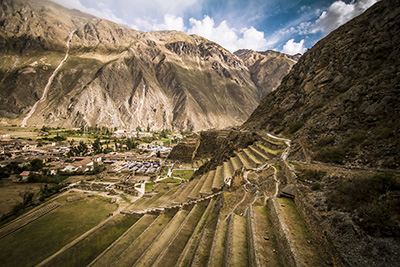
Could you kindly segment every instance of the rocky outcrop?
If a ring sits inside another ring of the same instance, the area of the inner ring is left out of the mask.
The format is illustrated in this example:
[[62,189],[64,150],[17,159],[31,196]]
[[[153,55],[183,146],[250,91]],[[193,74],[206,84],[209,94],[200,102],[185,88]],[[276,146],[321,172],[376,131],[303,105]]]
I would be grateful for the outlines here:
[[291,157],[302,159],[300,145],[309,151],[313,160],[359,166],[369,166],[385,168],[399,168],[399,153],[400,149],[399,134],[400,125],[398,120],[400,113],[398,106],[400,100],[399,87],[399,73],[400,63],[399,59],[400,9],[398,1],[380,1],[363,14],[337,29],[319,42],[303,56],[284,79],[278,89],[265,97],[244,125],[246,129],[257,128],[292,136],[295,141],[292,151],[300,151]]
[[295,55],[293,56],[270,50],[263,52],[255,52],[257,51],[243,49],[233,53],[241,59],[249,69],[252,80],[259,90],[258,93],[258,100],[260,101],[267,95],[278,87],[284,76],[286,76],[293,66],[300,59],[300,54]]

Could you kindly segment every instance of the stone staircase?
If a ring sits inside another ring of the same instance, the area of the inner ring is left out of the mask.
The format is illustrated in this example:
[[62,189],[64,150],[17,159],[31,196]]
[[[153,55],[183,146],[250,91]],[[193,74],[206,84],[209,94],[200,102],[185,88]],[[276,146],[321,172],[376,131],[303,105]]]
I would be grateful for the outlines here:
[[9,224],[5,225],[4,227],[0,228],[0,238],[2,238],[21,228],[26,225],[34,221],[62,205],[55,201],[26,215]]

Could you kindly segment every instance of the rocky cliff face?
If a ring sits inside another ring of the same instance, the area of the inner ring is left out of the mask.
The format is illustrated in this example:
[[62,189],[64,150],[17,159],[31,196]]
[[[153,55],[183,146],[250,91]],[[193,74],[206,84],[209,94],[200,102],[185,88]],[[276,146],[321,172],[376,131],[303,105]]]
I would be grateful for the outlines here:
[[386,168],[399,168],[399,153],[400,149],[399,134],[400,125],[399,120],[400,110],[398,104],[400,100],[399,88],[400,50],[400,8],[398,2],[389,0],[380,2],[361,15],[336,30],[319,42],[303,56],[283,80],[279,88],[265,98],[243,126],[247,128],[257,128],[292,136],[296,141],[294,157],[300,157],[302,151],[299,144],[310,154],[305,156],[315,160],[335,163]]
[[[170,128],[196,130],[225,127],[240,124],[245,121],[257,105],[261,96],[270,91],[268,79],[276,83],[288,68],[284,63],[274,65],[280,75],[275,75],[274,66],[264,70],[257,66],[257,75],[250,71],[251,65],[232,54],[220,46],[201,37],[180,32],[153,32],[145,33],[129,29],[111,22],[66,9],[47,1],[33,1],[7,0],[0,3],[0,52],[4,59],[0,67],[0,115],[17,124],[35,107],[34,111],[26,120],[27,125],[46,125],[67,127],[83,125],[134,128],[138,125],[155,129]],[[70,47],[67,59],[59,68],[60,63],[66,55],[68,43]],[[276,55],[277,61],[288,61],[284,56]],[[53,78],[46,92],[45,87],[53,73]]]
[[286,76],[292,67],[300,58],[300,54],[295,55],[293,56],[285,54],[270,50],[263,52],[259,52],[243,49],[245,50],[239,50],[233,53],[237,56],[243,61],[248,68],[250,72],[251,78],[254,83],[259,90],[258,92],[259,102],[268,94],[276,89],[279,85],[284,76]]

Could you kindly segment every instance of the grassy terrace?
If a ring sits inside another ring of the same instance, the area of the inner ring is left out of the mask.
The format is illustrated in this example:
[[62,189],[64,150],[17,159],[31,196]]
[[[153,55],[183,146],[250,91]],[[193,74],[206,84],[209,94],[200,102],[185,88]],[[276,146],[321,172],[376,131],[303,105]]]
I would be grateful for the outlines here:
[[[173,215],[172,213],[166,214],[166,213],[159,216],[134,242],[130,244],[128,248],[122,252],[118,252],[120,255],[119,260],[115,261],[115,266],[128,266],[126,265],[132,266],[134,262],[136,262],[139,258],[157,237],[164,228],[170,221]],[[105,266],[101,262],[97,262],[94,266]]]
[[209,172],[205,181],[200,190],[201,193],[212,194],[212,184],[215,176],[216,170],[213,170]]
[[179,196],[178,195],[175,199],[176,202],[186,202],[188,200],[187,197],[190,193],[196,186],[200,181],[200,179],[198,178],[191,180],[187,185],[186,187]]
[[225,239],[226,238],[227,230],[227,224],[226,219],[220,216],[219,219],[213,242],[213,248],[212,255],[210,261],[210,265],[213,266],[223,266],[224,260]]
[[236,170],[242,167],[243,165],[238,156],[236,156],[230,159],[232,163],[233,169]]
[[184,221],[190,211],[185,210],[181,210],[177,212],[177,213],[171,221],[160,234],[157,238],[151,240],[154,242],[151,245],[141,256],[134,265],[143,266],[151,266],[168,243],[174,235]]
[[261,164],[263,163],[263,159],[258,155],[253,152],[250,148],[247,148],[243,150],[251,160],[257,164]]
[[139,219],[139,216],[125,216],[118,214],[113,219],[108,221],[97,230],[88,236],[76,245],[62,253],[49,262],[44,266],[86,266],[96,257],[101,253]]
[[[214,202],[213,201],[208,204],[214,208],[210,211],[205,224],[201,227],[204,227],[203,233],[199,242],[197,250],[195,254],[192,262],[193,266],[206,266],[209,259],[210,254],[213,240],[214,234],[216,230],[216,226],[218,221],[218,214],[215,210]],[[187,263],[183,265],[187,267],[189,263],[189,259],[183,262]]]
[[192,211],[185,220],[181,227],[179,232],[173,240],[160,256],[156,263],[161,264],[165,266],[175,266],[181,254],[187,243],[191,237],[195,229],[207,207],[201,204],[197,204]]
[[223,186],[224,181],[222,180],[224,179],[223,174],[223,165],[219,165],[216,170],[216,175],[213,181],[212,187],[218,188]]
[[251,146],[249,147],[250,149],[253,153],[255,155],[263,162],[265,162],[268,158],[268,157],[262,149],[258,146]]
[[247,169],[251,169],[256,167],[256,163],[249,157],[247,153],[243,150],[239,155],[239,157],[240,159]]
[[188,197],[193,199],[198,197],[198,195],[200,191],[206,180],[209,173],[205,173],[207,174],[203,174],[198,182],[190,192],[188,195]]
[[272,154],[276,155],[281,153],[283,151],[281,150],[274,150],[270,148],[269,148],[266,146],[260,143],[257,145],[266,151]]
[[235,214],[233,218],[231,219],[234,219],[233,229],[232,244],[231,243],[232,249],[232,259],[231,266],[236,266],[240,267],[244,266],[248,266],[248,246],[246,236],[246,218]]
[[0,254],[0,261],[2,266],[32,266],[40,262],[51,255],[76,238],[97,225],[102,221],[107,218],[108,214],[114,211],[117,206],[116,204],[111,204],[109,199],[97,197],[87,198],[69,203],[65,202],[66,196],[56,200],[62,204],[62,206],[0,240],[0,247],[2,247]]
[[224,169],[223,167],[224,175],[224,180],[227,177],[231,177],[233,174],[233,169],[232,171],[230,161],[227,161],[223,163]]
[[[215,204],[215,198],[211,199],[206,209],[203,214],[203,215],[197,224],[192,235],[188,241],[184,249],[181,254],[176,266],[188,266],[191,261],[195,255],[196,254],[198,254],[198,248],[200,245],[201,240],[204,236],[203,231],[205,231],[206,224],[210,217]],[[194,263],[194,266],[199,266],[198,264]],[[205,264],[201,265],[205,267]],[[212,241],[212,236],[211,239]]]
[[[157,217],[157,215],[146,214],[138,221],[127,231],[123,234],[124,235],[110,247],[98,258],[93,263],[94,266],[100,265],[106,266],[110,266],[118,259],[120,254],[128,248],[142,233]],[[130,217],[129,215],[125,217]]]
[[[255,231],[254,236],[256,245],[259,249],[259,253],[258,255],[263,266],[283,266],[279,258],[277,240],[274,232],[273,227],[268,210],[265,206],[253,206]],[[270,239],[265,241],[264,237],[268,237]]]
[[[292,199],[284,198],[278,198],[277,200],[279,212],[283,221],[286,225],[288,230],[290,239],[292,240],[295,248],[299,256],[303,261],[306,266],[325,266],[325,263],[322,258],[317,247],[314,246],[313,242],[308,242],[313,240],[310,234],[304,221],[301,217],[296,208],[295,204]],[[282,203],[284,206],[283,208]]]

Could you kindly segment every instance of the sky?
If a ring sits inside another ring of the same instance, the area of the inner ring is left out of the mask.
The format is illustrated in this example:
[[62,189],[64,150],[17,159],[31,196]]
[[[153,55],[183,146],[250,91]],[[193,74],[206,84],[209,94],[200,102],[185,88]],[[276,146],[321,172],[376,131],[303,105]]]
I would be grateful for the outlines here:
[[144,31],[167,30],[176,30],[185,32],[189,34],[197,34],[217,43],[232,52],[241,49],[251,49],[257,51],[274,50],[289,54],[304,53],[319,40],[341,25],[363,12],[379,0],[227,0],[78,0],[52,0],[68,8],[74,8],[84,12],[122,24],[126,25],[134,29]]

